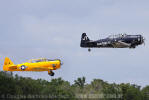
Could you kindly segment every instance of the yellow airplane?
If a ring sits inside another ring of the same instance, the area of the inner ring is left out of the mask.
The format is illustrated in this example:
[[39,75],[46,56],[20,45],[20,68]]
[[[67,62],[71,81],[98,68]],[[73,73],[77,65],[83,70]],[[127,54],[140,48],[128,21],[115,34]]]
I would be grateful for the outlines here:
[[36,59],[32,59],[27,62],[20,64],[16,65],[7,57],[6,56],[4,63],[3,70],[6,71],[48,71],[48,73],[50,76],[54,76],[54,72],[51,70],[54,70],[59,69],[62,64],[62,62],[58,59],[54,60],[50,60],[45,58]]

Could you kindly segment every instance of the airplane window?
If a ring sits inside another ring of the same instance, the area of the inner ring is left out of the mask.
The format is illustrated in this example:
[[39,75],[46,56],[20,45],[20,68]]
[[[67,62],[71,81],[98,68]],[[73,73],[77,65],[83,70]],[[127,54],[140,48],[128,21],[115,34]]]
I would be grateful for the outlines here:
[[31,60],[29,60],[28,63],[33,63],[33,61]]
[[33,61],[30,62],[35,63],[37,62],[33,60]]
[[36,60],[36,62],[44,62],[49,60],[43,58],[41,59]]
[[54,61],[58,59],[51,60],[51,59],[42,58],[40,59],[33,59],[28,61],[28,63],[32,63],[43,62],[50,61]]
[[47,61],[53,61],[55,60],[47,59]]
[[37,60],[34,62],[41,62],[43,60]]

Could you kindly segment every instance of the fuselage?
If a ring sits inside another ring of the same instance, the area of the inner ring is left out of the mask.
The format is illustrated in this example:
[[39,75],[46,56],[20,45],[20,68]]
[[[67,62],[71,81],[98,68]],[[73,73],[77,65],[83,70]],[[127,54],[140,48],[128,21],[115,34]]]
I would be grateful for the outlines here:
[[34,62],[28,62],[20,64],[14,65],[14,64],[7,66],[3,67],[3,70],[6,71],[44,71],[55,70],[59,68],[60,68],[61,62],[60,60],[54,60],[52,61],[48,61],[38,62],[32,63]]
[[86,41],[88,40],[83,40],[82,38],[81,42],[81,47],[88,48],[134,48],[139,45],[141,45],[144,41],[143,36],[139,35],[128,35],[124,34],[126,35],[120,35],[110,36],[107,38],[94,41],[90,40]]

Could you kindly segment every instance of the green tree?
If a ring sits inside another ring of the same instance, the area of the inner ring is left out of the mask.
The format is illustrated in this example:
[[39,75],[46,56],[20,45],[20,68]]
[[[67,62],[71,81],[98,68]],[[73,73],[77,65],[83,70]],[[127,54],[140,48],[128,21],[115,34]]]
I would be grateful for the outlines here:
[[122,100],[143,100],[143,98],[142,94],[140,90],[140,86],[134,85],[135,84],[131,85],[129,83],[127,84],[122,83],[121,85],[120,83],[120,86],[122,90],[123,97]]
[[85,77],[81,77],[83,78],[78,78],[78,79],[74,81],[74,85],[81,87],[79,88],[84,88],[85,84]]
[[58,79],[52,79],[51,82],[49,82],[47,86],[43,89],[42,94],[45,94],[51,97],[52,98],[56,99],[57,100],[64,100],[69,98],[73,99],[74,98],[74,94],[72,90],[71,91],[71,86],[69,82],[67,81],[62,80],[61,78],[56,78]]
[[143,96],[143,99],[145,100],[149,100],[149,85],[145,87],[144,87],[141,92],[142,92]]

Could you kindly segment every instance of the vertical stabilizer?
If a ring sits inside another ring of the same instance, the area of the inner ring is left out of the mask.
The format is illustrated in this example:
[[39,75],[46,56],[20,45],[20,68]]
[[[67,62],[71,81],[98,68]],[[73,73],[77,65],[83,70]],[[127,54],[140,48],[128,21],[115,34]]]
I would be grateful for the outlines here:
[[86,42],[90,41],[90,40],[86,34],[87,33],[83,33],[81,38],[81,42],[80,46],[83,47],[85,47]]
[[8,66],[13,65],[15,64],[7,57],[6,56],[4,63],[3,70],[6,71],[8,70]]

